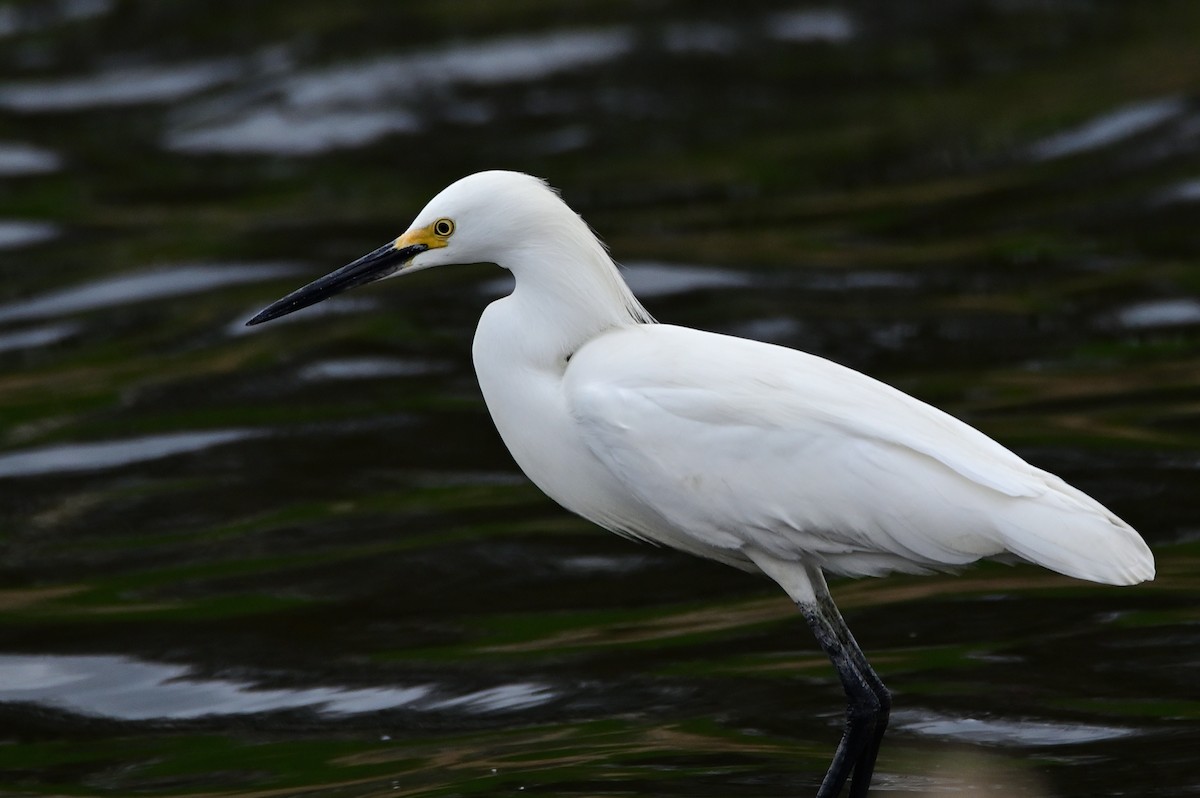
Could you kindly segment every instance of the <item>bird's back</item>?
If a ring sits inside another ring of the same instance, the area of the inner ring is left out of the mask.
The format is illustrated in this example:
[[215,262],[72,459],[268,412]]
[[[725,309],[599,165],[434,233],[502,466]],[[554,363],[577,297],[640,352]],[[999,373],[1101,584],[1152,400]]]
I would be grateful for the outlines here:
[[666,325],[641,325],[608,332],[583,346],[570,361],[562,384],[569,410],[591,452],[626,489],[630,507],[652,507],[663,522],[646,524],[643,511],[631,512],[627,531],[674,546],[685,536],[689,549],[727,560],[748,547],[779,559],[812,561],[833,572],[860,575],[953,568],[982,558],[1010,553],[1062,573],[1099,582],[1130,584],[1153,578],[1153,557],[1138,534],[1103,506],[1055,476],[1034,467],[972,427],[883,383],[818,357],[772,345]]

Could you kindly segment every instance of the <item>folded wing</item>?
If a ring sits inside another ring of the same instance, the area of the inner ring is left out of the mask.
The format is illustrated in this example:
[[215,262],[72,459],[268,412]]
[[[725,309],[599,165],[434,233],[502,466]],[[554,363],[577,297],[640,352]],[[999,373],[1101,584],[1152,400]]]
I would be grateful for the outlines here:
[[730,553],[749,547],[778,558],[815,561],[831,571],[859,575],[952,568],[985,557],[1011,553],[1059,572],[1095,581],[1126,584],[1153,578],[1153,558],[1138,534],[1106,508],[1053,475],[1036,468],[967,424],[877,381],[823,359],[781,347],[665,325],[649,325],[610,333],[584,346],[571,361],[564,386],[569,406],[589,449],[636,500],[666,520],[663,528],[633,528],[635,534],[672,545]]

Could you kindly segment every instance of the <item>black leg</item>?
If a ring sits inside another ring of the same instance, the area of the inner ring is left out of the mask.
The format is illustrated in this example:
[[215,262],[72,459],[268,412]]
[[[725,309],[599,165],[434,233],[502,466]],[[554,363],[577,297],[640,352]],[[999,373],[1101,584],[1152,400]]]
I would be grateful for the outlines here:
[[848,699],[845,729],[829,769],[817,793],[817,798],[835,798],[853,772],[848,798],[862,798],[867,795],[881,741],[886,730],[891,704],[890,693],[868,663],[834,603],[821,573],[813,568],[814,574],[810,574],[816,601],[798,604],[817,640],[837,670]]

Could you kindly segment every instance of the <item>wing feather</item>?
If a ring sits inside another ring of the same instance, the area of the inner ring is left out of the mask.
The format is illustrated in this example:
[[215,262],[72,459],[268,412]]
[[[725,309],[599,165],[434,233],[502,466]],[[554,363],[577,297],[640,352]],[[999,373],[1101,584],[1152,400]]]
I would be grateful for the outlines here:
[[[663,324],[613,332],[586,345],[572,359],[564,385],[567,402],[586,445],[633,497],[665,518],[672,529],[641,529],[637,533],[675,546],[683,535],[688,543],[726,552],[749,546],[783,559],[813,558],[831,570],[855,574],[953,567],[1009,550],[1067,573],[1087,544],[1072,544],[1067,557],[1054,529],[1028,530],[1029,525],[1071,523],[1108,532],[1124,528],[1145,549],[1136,533],[1094,501],[964,423],[865,375],[802,352]],[[1109,581],[1100,565],[1085,569],[1085,577]]]

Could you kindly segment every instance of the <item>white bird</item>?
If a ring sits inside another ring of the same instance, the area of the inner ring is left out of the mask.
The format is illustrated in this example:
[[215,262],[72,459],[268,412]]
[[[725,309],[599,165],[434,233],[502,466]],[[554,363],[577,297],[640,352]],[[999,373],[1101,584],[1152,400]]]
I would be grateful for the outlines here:
[[950,415],[856,371],[802,351],[654,322],[627,287],[615,263],[584,221],[544,181],[515,172],[487,171],[463,178],[436,195],[401,237],[270,305],[247,323],[258,325],[360,284],[442,265],[492,262],[513,272],[516,289],[484,310],[474,338],[473,362],[489,412],[515,461],[537,486],[562,506],[609,530],[766,574],[795,601],[839,674],[849,700],[846,727],[817,797],[837,796],[852,773],[849,795],[866,795],[892,697],[866,660],[831,599],[824,574],[867,576],[949,570],[988,557],[1020,558],[1073,577],[1121,586],[1151,580],[1155,573],[1152,553],[1137,532],[1101,504]]

